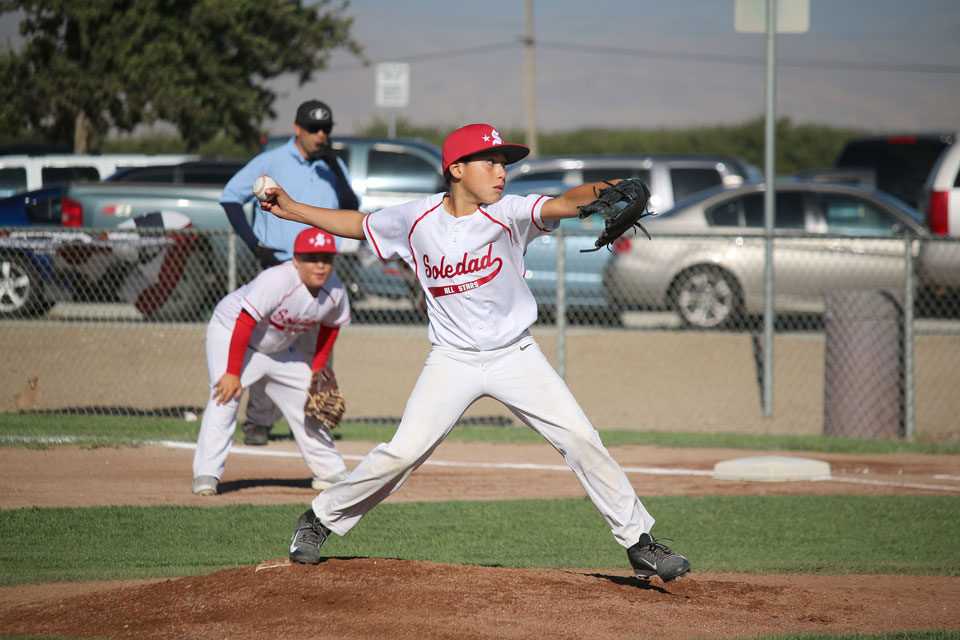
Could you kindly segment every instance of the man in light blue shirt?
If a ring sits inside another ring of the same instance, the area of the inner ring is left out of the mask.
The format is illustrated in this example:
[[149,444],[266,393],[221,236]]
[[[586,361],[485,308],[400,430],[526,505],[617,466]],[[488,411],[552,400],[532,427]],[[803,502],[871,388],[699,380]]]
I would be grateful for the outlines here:
[[[307,225],[289,221],[264,213],[256,206],[252,229],[243,211],[243,205],[255,198],[251,187],[259,175],[266,174],[278,180],[289,194],[298,200],[318,207],[355,210],[359,208],[359,200],[350,185],[345,164],[330,145],[329,135],[334,124],[331,109],[320,100],[310,100],[300,105],[296,113],[293,136],[286,144],[259,154],[234,175],[225,186],[220,201],[233,228],[258,259],[264,269],[292,259],[295,238]],[[246,444],[267,445],[269,429],[281,414],[259,385],[251,387],[246,413],[247,420],[243,427]]]
[[312,99],[302,104],[298,109],[294,125],[294,136],[284,145],[259,154],[233,176],[225,186],[220,200],[234,229],[260,260],[264,268],[292,259],[293,244],[297,234],[308,226],[264,214],[257,208],[252,230],[242,210],[243,205],[255,198],[252,192],[253,183],[259,175],[266,174],[282,182],[287,193],[301,201],[315,206],[329,208],[356,209],[360,204],[349,183],[346,166],[330,145],[329,134],[333,126],[332,112],[327,105]]

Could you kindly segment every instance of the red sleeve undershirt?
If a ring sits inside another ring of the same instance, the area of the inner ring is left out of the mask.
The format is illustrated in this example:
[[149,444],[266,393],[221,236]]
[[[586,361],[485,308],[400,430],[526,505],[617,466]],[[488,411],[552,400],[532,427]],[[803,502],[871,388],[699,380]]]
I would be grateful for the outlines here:
[[244,357],[249,344],[252,332],[258,322],[245,310],[241,310],[235,325],[230,343],[227,367],[227,373],[238,376],[241,375]]
[[[240,376],[242,370],[243,360],[248,347],[252,332],[258,322],[245,310],[241,310],[235,325],[230,344],[227,368],[227,373]],[[312,371],[322,370],[325,366],[339,332],[339,327],[330,327],[322,325],[318,333],[315,356],[312,365]]]
[[315,355],[313,359],[312,370],[317,371],[324,368],[332,349],[334,343],[338,335],[339,327],[330,327],[321,325],[318,335]]

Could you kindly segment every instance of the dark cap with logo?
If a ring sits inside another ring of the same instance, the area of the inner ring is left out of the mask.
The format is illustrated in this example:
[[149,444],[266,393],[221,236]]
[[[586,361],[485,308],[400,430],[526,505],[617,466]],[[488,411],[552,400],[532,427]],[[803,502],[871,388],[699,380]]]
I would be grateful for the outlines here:
[[333,121],[332,110],[325,103],[318,100],[310,100],[301,104],[296,112],[295,123],[301,126],[333,125]]

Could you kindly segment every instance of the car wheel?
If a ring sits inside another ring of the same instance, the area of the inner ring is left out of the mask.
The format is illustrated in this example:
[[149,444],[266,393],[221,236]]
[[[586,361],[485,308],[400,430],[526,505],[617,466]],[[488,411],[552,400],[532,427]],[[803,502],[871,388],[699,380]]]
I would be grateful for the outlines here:
[[743,303],[739,285],[729,273],[716,267],[704,266],[689,269],[678,276],[673,284],[671,299],[673,305],[685,325],[702,329],[711,329],[728,328],[738,321],[742,313]]
[[0,317],[18,317],[38,315],[50,308],[43,295],[43,285],[38,271],[29,259],[24,256],[15,254],[0,255]]

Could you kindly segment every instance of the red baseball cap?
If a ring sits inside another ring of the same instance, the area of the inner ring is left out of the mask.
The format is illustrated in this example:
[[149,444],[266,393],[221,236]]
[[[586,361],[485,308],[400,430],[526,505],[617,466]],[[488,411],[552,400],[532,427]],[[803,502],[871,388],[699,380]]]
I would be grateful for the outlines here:
[[470,124],[456,130],[446,137],[442,150],[442,172],[445,173],[451,164],[476,153],[493,149],[505,155],[507,165],[520,160],[529,154],[530,150],[527,146],[514,143],[504,143],[498,131],[489,124]]
[[338,253],[335,242],[334,237],[330,234],[320,229],[311,227],[300,232],[295,239],[294,250],[294,254],[327,253],[336,254]]

